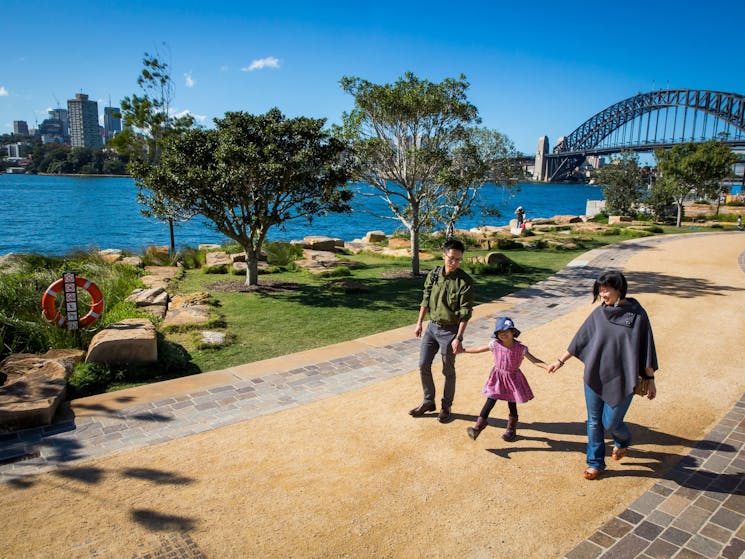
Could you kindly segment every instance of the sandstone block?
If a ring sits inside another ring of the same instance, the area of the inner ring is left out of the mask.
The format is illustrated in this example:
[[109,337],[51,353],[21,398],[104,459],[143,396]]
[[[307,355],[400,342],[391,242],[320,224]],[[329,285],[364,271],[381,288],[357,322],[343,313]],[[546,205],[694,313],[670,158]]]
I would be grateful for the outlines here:
[[623,222],[631,222],[632,218],[628,216],[609,216],[608,219],[608,223],[609,225],[622,223]]
[[143,267],[143,262],[141,257],[137,256],[130,256],[122,258],[120,262],[123,264],[126,264],[140,268]]
[[581,216],[572,215],[556,215],[551,220],[555,223],[561,225],[579,223],[583,222]]
[[165,291],[168,284],[168,280],[159,276],[148,275],[140,277],[140,281],[145,285],[147,289],[161,289]]
[[203,344],[212,346],[217,345],[221,345],[225,343],[227,336],[225,332],[209,331],[201,331],[201,340]]
[[121,260],[123,256],[121,250],[117,249],[104,249],[99,251],[99,254],[105,262],[111,263],[116,262]]
[[336,247],[336,240],[333,238],[325,236],[305,236],[304,240],[311,250],[322,251],[334,251]]
[[199,244],[198,246],[198,250],[208,252],[218,251],[222,251],[222,249],[221,245],[217,244]]
[[208,252],[206,256],[205,273],[226,273],[232,264],[232,260],[228,254],[222,251],[218,251],[214,252]]
[[94,336],[89,346],[85,362],[123,363],[132,362],[157,362],[157,336],[155,327],[149,319],[127,319],[109,325]]
[[398,237],[393,237],[388,240],[388,248],[393,249],[406,248],[410,248],[411,240]]
[[11,354],[0,365],[0,423],[0,430],[11,430],[29,428],[51,423],[59,405],[63,401],[66,391],[67,379],[72,372],[74,365],[82,359],[83,352],[79,350],[51,350],[42,356],[30,354]]
[[387,236],[384,232],[380,231],[369,231],[365,236],[364,240],[372,243],[377,242],[381,242],[386,240]]
[[168,294],[163,287],[155,287],[147,289],[137,289],[125,300],[134,302],[136,306],[163,305],[167,304],[168,300]]

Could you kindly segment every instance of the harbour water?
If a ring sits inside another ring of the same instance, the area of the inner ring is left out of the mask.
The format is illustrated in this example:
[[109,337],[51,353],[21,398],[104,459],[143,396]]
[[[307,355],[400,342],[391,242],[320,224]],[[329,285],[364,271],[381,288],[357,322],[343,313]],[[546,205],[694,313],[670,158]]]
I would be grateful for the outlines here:
[[[136,201],[137,188],[131,178],[68,177],[0,174],[0,255],[11,252],[62,255],[76,248],[117,248],[138,253],[150,245],[167,245],[169,241],[168,225],[143,216]],[[583,184],[544,184],[522,183],[510,194],[495,185],[487,185],[481,193],[487,203],[500,211],[500,217],[478,215],[461,220],[456,226],[466,229],[482,225],[506,225],[513,216],[514,209],[520,205],[524,207],[528,218],[550,217],[556,215],[584,215],[588,200],[603,199],[600,188]],[[271,229],[268,238],[274,241],[300,239],[308,235],[326,235],[347,240],[363,237],[368,231],[381,230],[388,234],[404,228],[399,221],[377,216],[390,215],[381,199],[356,195],[352,204],[354,210],[351,214],[316,217],[310,225],[304,220],[289,221],[284,229]],[[201,243],[221,243],[227,239],[212,228],[209,222],[198,216],[187,222],[177,224],[175,230],[177,246],[196,246]],[[364,190],[365,185],[356,185]]]

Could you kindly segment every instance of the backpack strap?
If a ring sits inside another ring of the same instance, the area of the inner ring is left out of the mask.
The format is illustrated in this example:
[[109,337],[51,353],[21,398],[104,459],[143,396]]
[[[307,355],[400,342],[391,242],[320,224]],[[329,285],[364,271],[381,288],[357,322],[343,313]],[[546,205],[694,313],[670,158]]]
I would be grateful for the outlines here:
[[435,283],[438,281],[439,274],[441,269],[441,265],[437,265],[434,269],[431,273],[432,273],[432,282]]

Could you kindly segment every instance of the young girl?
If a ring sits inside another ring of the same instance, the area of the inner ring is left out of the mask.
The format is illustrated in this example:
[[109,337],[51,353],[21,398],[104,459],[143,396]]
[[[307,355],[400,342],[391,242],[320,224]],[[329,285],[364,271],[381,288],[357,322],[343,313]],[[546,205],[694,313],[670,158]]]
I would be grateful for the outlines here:
[[534,398],[526,377],[519,368],[524,357],[541,368],[548,370],[548,365],[531,354],[526,346],[516,340],[520,332],[509,317],[499,317],[496,321],[494,332],[491,337],[496,338],[487,345],[469,349],[464,348],[465,353],[477,353],[492,351],[494,364],[482,392],[487,398],[475,425],[467,429],[469,437],[475,440],[486,426],[489,415],[497,400],[507,400],[509,409],[508,427],[502,437],[507,442],[515,441],[518,416],[516,403],[524,403]]

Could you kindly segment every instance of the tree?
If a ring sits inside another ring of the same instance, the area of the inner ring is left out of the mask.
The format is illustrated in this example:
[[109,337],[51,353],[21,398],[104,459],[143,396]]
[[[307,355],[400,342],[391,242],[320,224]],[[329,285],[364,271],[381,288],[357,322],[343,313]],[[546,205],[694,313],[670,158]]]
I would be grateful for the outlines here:
[[645,176],[639,165],[639,156],[633,152],[625,151],[618,158],[614,158],[610,163],[594,171],[592,175],[601,186],[606,203],[606,212],[611,215],[631,215],[641,199]]
[[241,112],[228,112],[223,119],[215,119],[216,128],[212,130],[194,129],[166,138],[159,165],[149,167],[141,180],[156,186],[162,196],[191,212],[200,214],[212,222],[216,230],[238,243],[246,253],[247,268],[246,285],[258,285],[258,257],[271,227],[282,227],[288,220],[301,219],[312,221],[313,217],[331,212],[349,212],[352,193],[344,187],[351,176],[343,143],[322,129],[326,120],[302,117],[287,119],[276,107],[263,115],[253,115]]
[[504,134],[484,128],[471,128],[466,130],[465,140],[454,146],[452,164],[449,168],[445,169],[441,175],[446,188],[440,204],[440,221],[446,223],[446,238],[452,238],[457,220],[469,216],[478,211],[483,215],[499,215],[498,210],[484,203],[480,196],[481,190],[487,182],[499,183],[505,189],[513,188],[522,174],[519,156],[510,140]]
[[[126,97],[121,101],[124,130],[109,141],[110,145],[129,158],[128,171],[135,177],[151,176],[150,169],[159,165],[163,144],[170,136],[182,134],[193,126],[194,120],[191,115],[174,116],[170,111],[175,89],[170,73],[168,64],[155,55],[145,54],[143,60],[143,68],[136,82],[143,92],[141,96],[134,94],[130,97]],[[145,216],[158,219],[169,224],[171,256],[175,253],[174,221],[184,221],[192,216],[180,206],[164,196],[156,184],[141,179],[136,181],[139,191],[137,196],[138,202],[144,207],[141,211]]]
[[737,161],[737,157],[728,146],[717,140],[710,140],[699,144],[694,143],[678,144],[667,150],[659,149],[655,150],[655,156],[657,160],[657,168],[663,178],[661,188],[668,190],[677,208],[677,227],[681,226],[684,209],[682,204],[691,193],[706,197],[720,196],[721,188],[721,181],[729,175],[731,166]]
[[[354,110],[343,115],[343,126],[340,132],[353,148],[357,164],[356,178],[368,184],[386,204],[392,215],[380,216],[399,221],[409,231],[411,240],[411,270],[413,275],[419,275],[419,236],[422,231],[440,220],[446,207],[455,209],[458,204],[446,199],[446,195],[453,194],[456,160],[454,152],[468,141],[470,125],[479,123],[478,110],[467,100],[466,92],[469,86],[463,75],[457,80],[449,78],[440,83],[422,80],[408,72],[393,84],[375,84],[357,77],[343,77],[340,84],[344,91],[354,96]],[[461,183],[461,188],[469,188],[477,183],[467,179]]]

